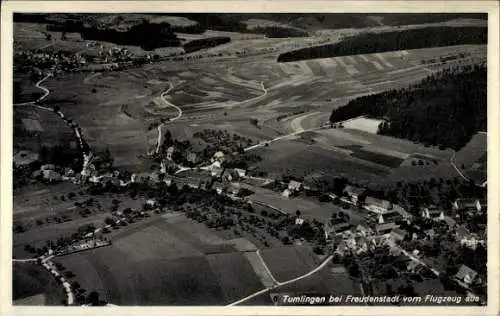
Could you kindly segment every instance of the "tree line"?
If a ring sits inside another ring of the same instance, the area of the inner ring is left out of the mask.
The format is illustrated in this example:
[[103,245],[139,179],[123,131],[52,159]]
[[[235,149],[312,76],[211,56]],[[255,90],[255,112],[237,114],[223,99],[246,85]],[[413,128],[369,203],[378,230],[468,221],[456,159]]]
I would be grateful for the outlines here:
[[278,62],[288,62],[319,58],[325,58],[350,55],[366,54],[402,50],[469,44],[487,44],[487,28],[483,27],[429,27],[427,28],[379,33],[365,33],[347,39],[338,43],[304,48],[284,53],[278,56]]
[[477,131],[486,130],[487,118],[487,70],[485,64],[444,70],[431,75],[416,84],[409,87],[356,98],[343,107],[333,110],[329,121],[336,122],[363,115],[370,117],[384,120],[379,127],[379,133],[431,145],[439,145],[442,149],[449,148],[457,150],[465,145]]

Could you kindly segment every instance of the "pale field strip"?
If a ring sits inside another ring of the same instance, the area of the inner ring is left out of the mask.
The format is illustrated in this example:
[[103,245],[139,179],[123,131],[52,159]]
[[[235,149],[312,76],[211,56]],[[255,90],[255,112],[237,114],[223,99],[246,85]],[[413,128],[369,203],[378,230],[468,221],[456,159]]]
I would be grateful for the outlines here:
[[46,302],[46,298],[44,294],[38,294],[31,296],[27,297],[13,301],[13,305],[26,306],[44,306]]
[[339,129],[330,129],[326,130],[320,130],[316,132],[321,135],[325,135],[328,139],[329,137],[351,142],[358,144],[366,145],[370,145],[372,143],[371,142],[361,137],[356,136],[349,133],[341,130]]
[[304,128],[301,123],[302,123],[302,121],[311,116],[320,114],[322,112],[312,112],[304,115],[302,115],[294,119],[290,122],[290,125],[293,130],[298,133],[304,131]]
[[338,147],[331,144],[331,143],[326,137],[322,136],[315,136],[314,139],[317,143],[322,145],[322,148],[343,154],[348,155],[352,154],[353,152],[354,151]]
[[336,59],[330,58],[324,58],[326,59],[322,59],[318,60],[320,65],[325,69],[327,70],[333,68],[337,67],[338,65],[337,61],[334,60]]
[[343,59],[343,57],[336,57],[333,59],[340,63],[340,65],[344,67],[348,66]]
[[369,62],[370,62],[366,56],[364,55],[357,55],[362,59],[364,60],[362,61]]
[[244,255],[250,264],[252,268],[256,274],[260,279],[263,285],[267,288],[272,286],[275,284],[272,276],[268,271],[266,267],[263,263],[263,262],[257,253],[258,252],[245,252]]
[[359,73],[359,71],[352,65],[347,65],[345,68],[345,69],[349,75],[354,75]]
[[356,59],[352,56],[346,56],[346,57],[351,63],[356,65],[357,63]]
[[296,73],[289,63],[281,63],[279,64],[283,72],[284,72],[288,75],[294,75]]
[[314,74],[313,72],[307,64],[306,62],[299,62],[298,65],[302,71],[303,74],[307,76],[314,76]]
[[[390,68],[393,68],[393,65],[388,62],[385,58],[383,54],[377,53],[375,54],[374,54],[383,64]],[[387,53],[389,54],[385,54],[389,56],[393,55],[393,53]]]
[[347,128],[355,129],[368,132],[368,133],[377,134],[378,130],[378,127],[381,122],[383,122],[382,120],[372,119],[363,117],[359,117],[359,118],[354,119],[347,122],[343,123],[344,127]]
[[384,69],[381,65],[381,64],[376,61],[371,61],[371,62],[378,70],[382,70]]

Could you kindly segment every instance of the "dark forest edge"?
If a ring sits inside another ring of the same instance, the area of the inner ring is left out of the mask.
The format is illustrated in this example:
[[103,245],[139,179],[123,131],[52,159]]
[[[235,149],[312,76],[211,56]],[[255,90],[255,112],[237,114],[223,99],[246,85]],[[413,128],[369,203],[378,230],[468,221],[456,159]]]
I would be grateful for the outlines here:
[[410,140],[428,145],[438,145],[441,149],[450,148],[457,150],[464,146],[477,131],[486,131],[487,119],[487,70],[486,65],[476,65],[444,70],[430,75],[418,83],[398,90],[391,90],[376,94],[360,97],[349,102],[346,106],[333,110],[329,121],[336,122],[363,115],[369,117],[383,120],[379,127],[379,134],[387,135]]
[[487,28],[483,27],[427,27],[427,28],[398,31],[382,33],[367,33],[348,38],[343,41],[338,43],[305,48],[284,53],[278,56],[278,62],[288,62],[319,58],[326,58],[351,55],[367,54],[403,50],[448,46],[470,44],[487,44]]

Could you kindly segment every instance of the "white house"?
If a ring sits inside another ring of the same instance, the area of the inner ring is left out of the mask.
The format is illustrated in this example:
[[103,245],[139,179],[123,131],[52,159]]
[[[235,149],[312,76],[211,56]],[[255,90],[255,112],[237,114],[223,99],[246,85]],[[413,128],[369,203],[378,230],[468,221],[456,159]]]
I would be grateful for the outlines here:
[[350,185],[348,185],[344,188],[343,193],[345,193],[347,195],[352,202],[352,203],[356,204],[359,200],[360,197],[366,190],[363,188],[354,187]]
[[375,213],[382,214],[389,212],[392,208],[392,204],[391,202],[386,200],[378,199],[371,197],[367,197],[365,201],[365,205],[364,208]]
[[433,206],[429,206],[431,207],[426,207],[422,209],[422,211],[421,216],[424,218],[431,219],[437,221],[439,220],[444,221],[445,218],[444,213],[443,211]]

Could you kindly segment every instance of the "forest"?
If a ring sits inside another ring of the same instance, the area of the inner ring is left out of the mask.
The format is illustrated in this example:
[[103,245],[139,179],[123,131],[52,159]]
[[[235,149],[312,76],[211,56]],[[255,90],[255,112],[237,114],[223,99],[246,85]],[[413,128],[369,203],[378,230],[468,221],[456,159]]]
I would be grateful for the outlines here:
[[203,49],[209,48],[228,43],[232,40],[228,37],[213,37],[211,38],[207,38],[194,40],[190,41],[183,45],[184,51],[187,53],[189,53]]
[[284,53],[278,56],[278,62],[288,62],[319,58],[325,58],[350,55],[365,54],[412,49],[469,44],[487,44],[487,28],[481,27],[426,27],[428,28],[406,30],[381,33],[366,33],[346,39],[338,43],[305,48]]
[[403,89],[387,91],[357,98],[349,102],[346,106],[333,110],[329,121],[336,122],[363,115],[370,117],[384,120],[379,127],[379,134],[387,135],[422,143],[426,145],[439,145],[442,149],[449,148],[457,150],[464,146],[477,131],[486,131],[487,119],[487,70],[485,65],[458,67],[431,74],[420,82]]

